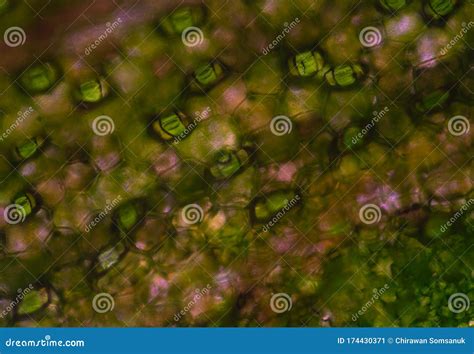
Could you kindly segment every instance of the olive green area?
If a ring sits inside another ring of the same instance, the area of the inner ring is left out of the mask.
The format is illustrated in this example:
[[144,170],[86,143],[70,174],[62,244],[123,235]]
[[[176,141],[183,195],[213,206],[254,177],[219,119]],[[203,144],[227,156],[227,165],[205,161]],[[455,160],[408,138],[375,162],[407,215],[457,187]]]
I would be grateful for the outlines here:
[[[370,327],[474,327],[474,209],[472,144],[473,80],[470,50],[474,45],[473,1],[433,0],[406,0],[188,1],[184,2],[141,0],[87,2],[82,0],[27,1],[0,0],[0,34],[19,26],[27,37],[16,46],[3,45],[0,61],[0,243],[0,326],[36,327],[115,326]],[[373,33],[362,37],[365,28]]]

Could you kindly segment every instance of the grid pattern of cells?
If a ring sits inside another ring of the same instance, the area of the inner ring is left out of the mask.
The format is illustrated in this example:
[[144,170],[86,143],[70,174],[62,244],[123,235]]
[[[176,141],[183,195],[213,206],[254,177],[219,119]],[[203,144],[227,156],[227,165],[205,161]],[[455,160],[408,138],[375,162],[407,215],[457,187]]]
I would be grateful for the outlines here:
[[236,1],[76,0],[0,0],[0,215],[0,326],[290,326],[295,327],[344,326],[473,326],[474,272],[474,206],[471,116],[473,99],[472,50],[474,43],[473,1],[447,0],[394,0],[360,1],[338,0],[240,0]]

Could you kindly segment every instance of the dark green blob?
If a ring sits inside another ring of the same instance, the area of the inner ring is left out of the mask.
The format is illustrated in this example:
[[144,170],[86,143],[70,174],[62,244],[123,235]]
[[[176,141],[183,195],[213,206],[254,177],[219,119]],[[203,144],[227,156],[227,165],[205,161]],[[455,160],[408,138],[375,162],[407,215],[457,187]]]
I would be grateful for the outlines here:
[[324,65],[324,61],[320,53],[313,51],[309,51],[300,53],[295,56],[288,61],[289,69],[291,74],[295,76],[307,77],[315,74],[322,69]]
[[54,65],[50,63],[46,63],[42,64],[36,64],[26,70],[20,77],[20,85],[27,91],[31,93],[41,93],[46,91],[54,85],[58,79],[59,75],[58,69]]
[[19,195],[14,199],[13,203],[19,205],[21,208],[21,212],[25,214],[23,215],[26,217],[33,213],[33,212],[37,205],[37,202],[35,198],[31,193],[27,192],[26,192]]
[[401,9],[407,5],[407,1],[405,0],[379,0],[380,5],[385,9],[391,11],[397,11]]
[[48,301],[48,295],[46,289],[42,289],[38,291],[34,290],[26,294],[23,299],[19,306],[18,313],[21,315],[26,314],[30,314],[35,312],[42,308]]
[[166,140],[170,140],[174,138],[182,136],[184,138],[185,136],[188,118],[181,112],[172,112],[160,115],[157,120],[152,123],[152,128],[153,132],[159,135],[162,139]]
[[10,4],[9,0],[0,0],[0,15],[4,13],[8,10]]
[[172,136],[176,136],[184,132],[185,128],[186,128],[182,122],[178,115],[175,114],[170,116],[162,118],[160,121],[160,124],[163,130],[168,133]]
[[99,78],[83,81],[79,85],[76,92],[76,98],[80,101],[86,103],[97,103],[101,101],[107,97],[109,91],[106,82]]
[[300,200],[300,196],[293,191],[278,191],[258,199],[255,204],[253,212],[256,220],[261,222],[270,219],[272,216],[281,211],[285,208],[289,208],[296,204]]
[[231,176],[235,173],[241,168],[243,163],[248,157],[246,151],[242,150],[237,153],[231,150],[224,149],[217,152],[214,158],[214,165],[210,169],[211,174],[217,179],[221,179],[226,178]]
[[341,160],[339,166],[339,170],[341,175],[345,178],[350,178],[358,174],[360,170],[360,164],[359,160],[356,156],[352,155],[345,155]]
[[183,7],[176,10],[166,17],[163,21],[161,25],[164,30],[167,34],[180,34],[187,28],[193,26],[199,26],[204,16],[204,10],[200,7]]
[[210,63],[202,66],[196,69],[193,75],[197,83],[203,87],[207,88],[212,86],[216,84],[223,78],[224,74],[224,70],[221,64],[217,62],[213,62],[215,63]]
[[425,225],[424,230],[425,235],[429,238],[437,238],[442,236],[443,234],[448,235],[452,232],[446,223],[449,219],[449,215],[437,214],[432,214],[428,220]]
[[28,140],[18,145],[15,149],[15,156],[18,161],[27,159],[32,156],[39,151],[39,149],[44,143],[44,139],[41,137],[37,137]]
[[427,14],[428,15],[433,18],[437,19],[448,15],[453,11],[457,1],[455,0],[429,0],[425,6],[425,10]]
[[115,212],[113,217],[115,226],[118,228],[121,233],[127,234],[133,230],[137,224],[141,222],[143,215],[143,207],[139,201],[132,201],[121,205]]
[[357,82],[358,78],[360,78],[363,74],[362,68],[358,65],[339,65],[334,68],[326,73],[325,78],[329,85],[333,86],[346,87],[350,86]]
[[[361,128],[354,126],[345,130],[343,137],[343,143],[346,148],[354,148],[359,146],[362,145],[363,139],[363,137],[361,133]],[[358,135],[361,134],[360,136]]]
[[422,112],[426,112],[434,109],[441,108],[445,103],[449,97],[449,92],[447,91],[442,90],[438,90],[434,92],[433,92],[422,98],[421,102],[417,103],[416,106],[417,109]]
[[119,209],[118,214],[118,218],[120,225],[123,229],[128,230],[130,229],[137,223],[138,219],[138,211],[131,205],[127,205]]

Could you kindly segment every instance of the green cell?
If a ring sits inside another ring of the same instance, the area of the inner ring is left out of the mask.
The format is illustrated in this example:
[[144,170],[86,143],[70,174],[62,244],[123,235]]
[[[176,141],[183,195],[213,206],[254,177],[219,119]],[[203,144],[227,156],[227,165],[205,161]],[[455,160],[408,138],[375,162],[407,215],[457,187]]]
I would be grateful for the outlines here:
[[204,13],[201,7],[183,7],[176,10],[165,18],[161,24],[166,33],[171,34],[180,34],[187,28],[193,26],[198,26],[202,21]]
[[424,229],[425,235],[430,238],[442,237],[450,234],[452,229],[447,223],[449,219],[448,215],[440,214],[433,214],[426,223]]
[[425,6],[425,10],[428,15],[436,19],[448,15],[453,11],[457,1],[455,0],[428,0]]
[[417,109],[422,112],[426,112],[434,109],[441,108],[445,104],[449,97],[449,91],[442,90],[437,90],[423,97],[421,101],[416,104]]
[[221,64],[217,62],[213,62],[215,63],[210,63],[200,67],[196,69],[193,75],[197,83],[203,87],[207,88],[212,86],[216,84],[223,78],[224,74],[224,70]]
[[297,76],[306,77],[311,76],[315,74],[322,69],[324,65],[324,61],[322,56],[320,53],[313,51],[309,51],[300,53],[295,56],[288,61],[289,70],[292,75]]
[[115,212],[114,217],[116,225],[121,232],[127,233],[132,231],[135,226],[141,221],[142,216],[142,212],[141,208],[138,204],[138,202],[129,202],[120,206]]
[[48,299],[47,292],[43,289],[38,291],[34,290],[26,294],[20,304],[18,311],[19,315],[31,314],[37,311],[47,303]]
[[[219,258],[221,262],[226,263],[230,262],[234,259],[236,255],[241,254],[246,251],[248,245],[246,235],[249,226],[248,213],[242,209],[232,210],[220,211],[214,214],[211,214],[206,220],[203,225],[204,232],[208,238],[209,242],[212,247],[215,247]],[[226,221],[222,224],[222,220]]]
[[10,1],[8,0],[0,0],[0,15],[7,11],[9,7],[10,3]]
[[86,103],[97,103],[101,101],[107,97],[109,90],[107,84],[104,80],[97,78],[80,83],[76,93],[76,96],[79,101]]
[[325,78],[328,83],[332,86],[347,87],[357,82],[357,79],[363,75],[363,71],[360,65],[340,65],[331,70],[325,74]]
[[263,221],[267,220],[276,213],[289,206],[294,203],[296,205],[300,198],[298,194],[293,191],[278,191],[258,199],[255,204],[253,212],[255,217],[258,221]]
[[41,137],[35,137],[37,138],[30,139],[17,146],[15,149],[16,158],[19,160],[23,160],[28,158],[32,156],[37,152],[38,152],[40,148],[44,143],[44,139]]
[[30,215],[33,212],[37,205],[37,202],[35,198],[31,193],[27,192],[21,194],[14,199],[13,203],[18,205],[21,206],[21,207],[25,217]]
[[343,142],[345,147],[348,148],[354,148],[359,146],[362,145],[364,137],[361,132],[361,128],[354,126],[345,130],[343,137]]
[[[435,0],[377,0],[361,2],[297,0],[295,4],[286,1],[188,2],[179,6],[171,1],[136,1],[133,18],[107,23],[103,6],[90,7],[80,27],[62,23],[83,0],[59,0],[41,10],[41,19],[27,7],[10,0],[0,0],[0,16],[5,28],[19,26],[26,32],[26,41],[3,47],[0,64],[0,167],[2,183],[0,205],[22,215],[0,223],[0,312],[31,282],[30,292],[0,322],[0,326],[162,326],[403,326],[472,327],[474,248],[469,247],[474,228],[470,155],[472,83],[468,47],[474,33],[468,20],[473,1]],[[384,38],[376,47],[366,48],[359,39],[362,28],[376,26]],[[113,117],[114,134],[95,135],[90,122],[102,115]],[[472,307],[456,314],[449,309],[448,300],[455,293],[467,294]],[[270,307],[273,294],[286,293],[292,300],[292,309],[279,314]],[[115,309],[102,313],[93,308],[93,298],[101,292],[112,295]],[[184,33],[205,34],[205,42],[184,43]],[[42,28],[56,28],[53,38],[34,32]],[[14,114],[24,107],[34,108],[35,115]],[[374,299],[374,290],[386,286],[388,291]],[[195,295],[209,284],[209,292],[197,300]],[[361,215],[363,206],[372,207],[373,215]],[[31,62],[45,50],[48,60]]]
[[392,11],[397,11],[403,8],[407,5],[407,1],[405,0],[379,0],[379,2],[382,6],[384,8],[387,10]]
[[340,172],[343,177],[350,177],[354,176],[359,172],[360,168],[359,162],[357,157],[350,155],[346,155],[341,159],[340,168]]
[[152,126],[153,130],[161,136],[165,140],[169,140],[175,137],[177,137],[184,133],[186,129],[185,123],[185,117],[181,112],[177,112],[169,115],[165,115],[161,117],[159,117],[157,121],[153,122]]
[[49,63],[43,63],[39,64],[35,64],[31,67],[27,69],[20,77],[20,83],[23,88],[27,91],[33,93],[41,93],[46,91],[52,87],[57,81],[59,77],[59,73],[57,68],[53,64]]
[[226,178],[231,176],[235,173],[240,169],[242,165],[242,161],[245,161],[247,158],[247,153],[243,150],[237,152],[227,149],[222,149],[215,154],[214,161],[214,165],[210,169],[211,174],[217,179],[221,179]]

